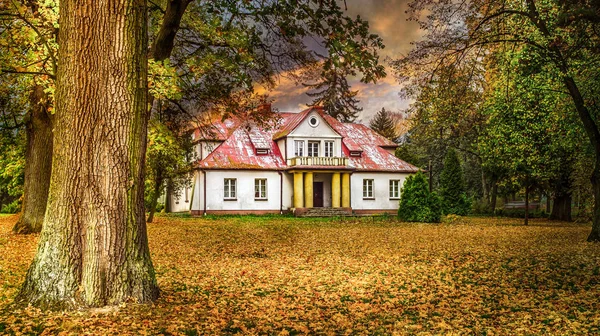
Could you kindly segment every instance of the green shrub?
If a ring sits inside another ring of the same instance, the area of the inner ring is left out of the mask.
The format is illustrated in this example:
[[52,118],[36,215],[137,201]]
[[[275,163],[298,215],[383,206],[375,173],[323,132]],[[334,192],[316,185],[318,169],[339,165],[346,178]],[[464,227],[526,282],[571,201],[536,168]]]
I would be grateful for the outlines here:
[[398,212],[398,216],[400,220],[411,222],[440,222],[442,213],[441,208],[441,203],[439,198],[435,192],[430,193],[427,180],[425,176],[421,171],[416,174],[408,177],[402,189],[401,197]]
[[20,212],[21,208],[21,204],[19,199],[18,199],[8,204],[4,205],[0,211],[0,213],[9,214],[14,214]]
[[440,196],[442,200],[443,214],[454,214],[463,216],[470,213],[472,200],[466,195],[462,170],[458,156],[454,150],[450,148],[444,160],[444,167],[440,176]]
[[494,213],[491,208],[490,204],[484,200],[478,200],[473,202],[472,201],[471,213],[477,215],[493,215]]

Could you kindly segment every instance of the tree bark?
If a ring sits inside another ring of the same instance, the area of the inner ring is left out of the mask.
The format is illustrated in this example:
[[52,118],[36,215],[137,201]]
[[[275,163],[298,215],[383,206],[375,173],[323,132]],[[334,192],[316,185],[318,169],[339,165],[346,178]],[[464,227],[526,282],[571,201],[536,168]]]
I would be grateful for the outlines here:
[[150,206],[149,213],[147,220],[147,223],[152,223],[156,211],[156,207],[158,203],[158,199],[160,196],[162,189],[163,184],[163,180],[159,173],[158,175],[157,173],[157,177],[154,183],[154,187]]
[[497,202],[497,198],[498,184],[496,180],[493,180],[493,182],[491,194],[491,199],[490,206],[492,213],[495,213]]
[[35,85],[30,95],[31,108],[26,126],[27,144],[25,156],[25,168],[24,191],[21,216],[13,228],[13,232],[21,234],[39,233],[42,228],[48,197],[48,192],[52,167],[52,153],[53,143],[52,125],[50,117],[48,113],[47,97],[43,87],[39,85]]
[[60,0],[59,63],[56,82],[55,105],[56,109],[52,175],[50,183],[48,206],[37,252],[16,301],[46,309],[68,309],[114,305],[130,300],[141,303],[150,302],[157,298],[158,290],[148,247],[143,196],[144,192],[144,165],[147,125],[146,113],[147,95],[147,33],[146,2],[142,0],[109,0],[102,2],[90,0]]
[[550,219],[564,221],[572,221],[572,198],[570,194],[562,194],[554,197],[554,206],[550,215]]

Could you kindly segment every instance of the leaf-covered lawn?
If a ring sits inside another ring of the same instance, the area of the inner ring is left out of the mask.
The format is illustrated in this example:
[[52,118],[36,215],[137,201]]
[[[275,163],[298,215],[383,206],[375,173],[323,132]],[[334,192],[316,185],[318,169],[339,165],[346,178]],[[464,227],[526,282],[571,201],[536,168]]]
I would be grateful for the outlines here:
[[35,250],[37,236],[19,236],[9,233],[16,216],[0,217],[0,333],[86,334],[305,334],[359,334],[490,333],[499,334],[600,333],[600,244],[584,243],[590,226],[536,220],[527,228],[515,219],[465,218],[456,223],[435,225],[399,223],[391,219],[303,220],[288,217],[199,219],[193,218],[159,217],[156,223],[149,225],[150,247],[162,293],[160,299],[152,306],[131,304],[98,310],[64,313],[44,313],[34,309],[12,311],[8,306],[19,288]]

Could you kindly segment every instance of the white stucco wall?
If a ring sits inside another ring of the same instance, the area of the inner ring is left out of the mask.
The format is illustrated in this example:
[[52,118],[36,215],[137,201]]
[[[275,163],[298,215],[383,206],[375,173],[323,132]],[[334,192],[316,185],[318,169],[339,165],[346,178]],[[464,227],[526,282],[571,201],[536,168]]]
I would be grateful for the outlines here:
[[178,193],[175,193],[170,196],[171,207],[170,212],[183,212],[190,211],[191,207],[193,187],[192,180],[193,182],[193,177],[190,178],[189,186],[181,189]]
[[[402,188],[405,180],[410,174],[402,173],[378,173],[356,172],[351,175],[351,207],[356,210],[365,209],[372,209],[376,210],[381,209],[397,209],[400,201],[397,199],[390,199],[389,194],[389,180],[400,180],[400,189]],[[373,179],[374,186],[373,190],[374,200],[369,200],[363,199],[363,179]]]
[[[275,171],[261,171],[215,170],[206,172],[206,182],[207,186],[206,193],[206,210],[280,210],[280,175]],[[203,172],[197,172],[195,193],[192,210],[204,211],[204,199]],[[292,194],[292,178],[283,172],[283,210],[285,211],[291,207]],[[236,178],[236,200],[224,200],[224,178]],[[263,179],[267,179],[267,200],[255,200],[254,193],[255,179]]]
[[[287,136],[287,160],[295,156],[294,140],[299,140],[304,141],[304,156],[308,156],[308,141],[320,141],[319,156],[325,156],[324,140],[334,141],[334,157],[342,157],[341,140],[341,136],[334,131],[321,117],[317,112],[311,112],[297,128]],[[310,126],[308,123],[312,115],[314,116],[319,120],[319,124],[315,127]]]

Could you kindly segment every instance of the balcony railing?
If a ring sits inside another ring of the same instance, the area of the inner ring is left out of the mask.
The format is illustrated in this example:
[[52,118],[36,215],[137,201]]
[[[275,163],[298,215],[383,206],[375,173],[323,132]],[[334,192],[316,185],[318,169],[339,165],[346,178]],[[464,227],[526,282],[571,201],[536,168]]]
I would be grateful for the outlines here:
[[294,157],[290,159],[290,166],[348,166],[348,157]]

